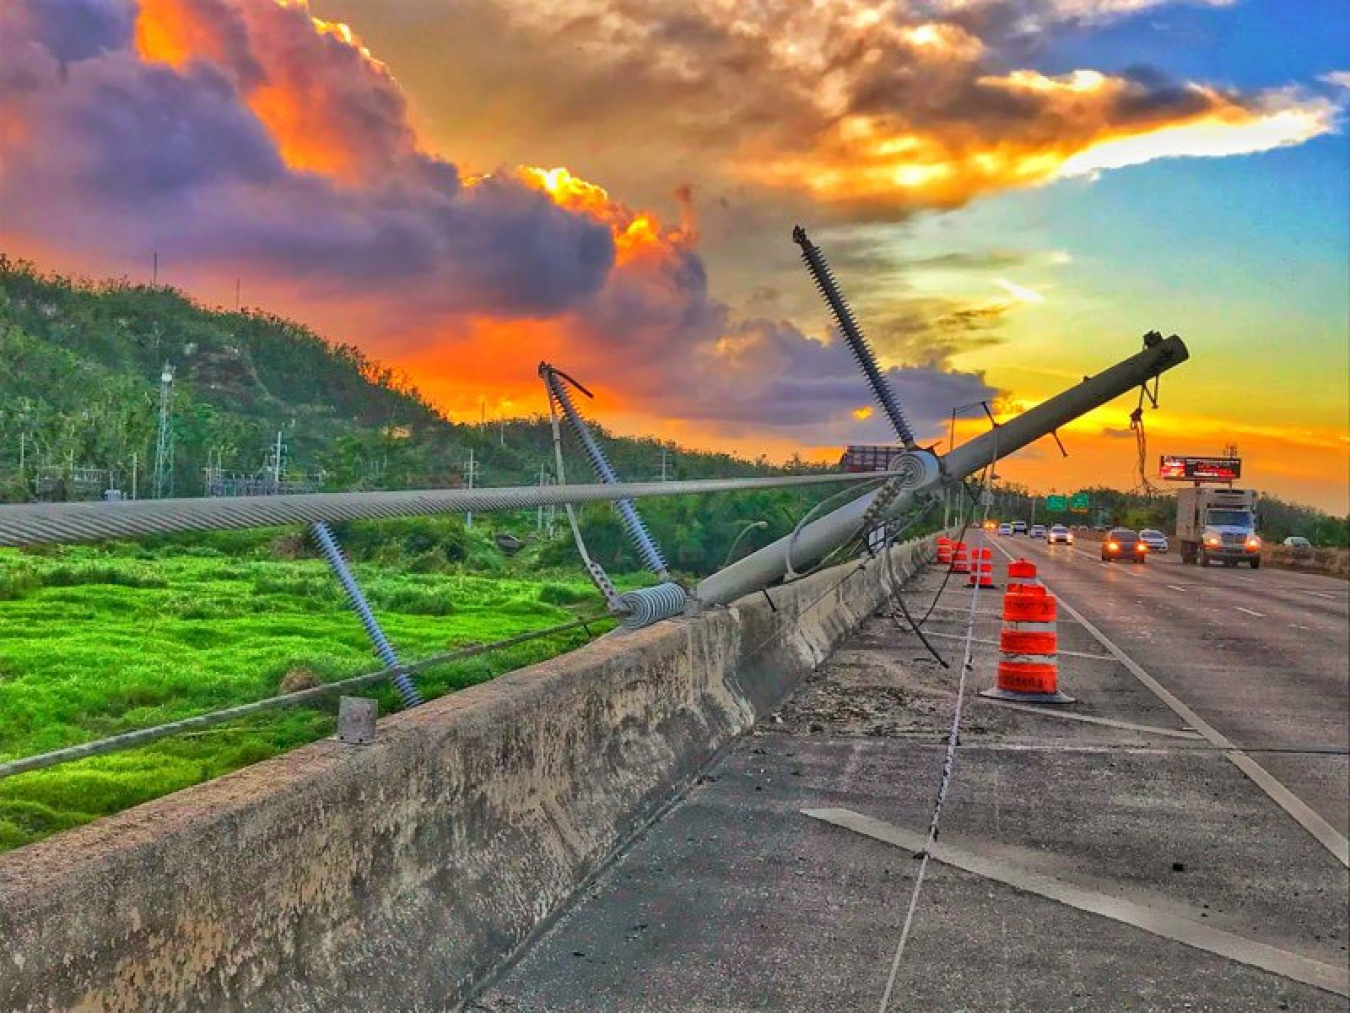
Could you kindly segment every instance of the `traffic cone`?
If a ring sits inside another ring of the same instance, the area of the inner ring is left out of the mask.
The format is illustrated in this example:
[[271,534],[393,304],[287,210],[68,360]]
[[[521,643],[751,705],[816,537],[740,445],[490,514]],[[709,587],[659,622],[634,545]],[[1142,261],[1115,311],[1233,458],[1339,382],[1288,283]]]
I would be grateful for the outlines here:
[[952,559],[952,540],[944,535],[939,535],[936,540],[937,554],[937,564],[950,566]]
[[972,554],[970,577],[966,586],[987,589],[994,589],[993,572],[992,549],[986,547],[973,549]]
[[1022,558],[1010,562],[1008,566],[1008,591],[1011,592],[1016,587],[1034,586],[1038,584],[1037,577],[1037,570],[1035,564]]
[[968,546],[962,541],[958,541],[953,544],[953,554],[951,568],[952,572],[957,573],[970,573],[969,550]]
[[1057,685],[1057,599],[1041,585],[1021,584],[1009,586],[1005,593],[996,686],[980,692],[981,696],[997,699],[1046,704],[1065,704],[1074,702],[1073,698],[1059,691]]

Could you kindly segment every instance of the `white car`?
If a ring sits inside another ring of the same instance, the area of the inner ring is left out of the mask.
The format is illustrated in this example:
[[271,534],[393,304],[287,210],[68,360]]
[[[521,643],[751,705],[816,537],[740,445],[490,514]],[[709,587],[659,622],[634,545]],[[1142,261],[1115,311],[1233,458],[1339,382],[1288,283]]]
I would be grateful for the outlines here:
[[1065,544],[1072,545],[1074,542],[1074,537],[1072,533],[1065,525],[1060,524],[1056,524],[1051,526],[1045,534],[1046,544]]
[[1147,545],[1149,551],[1153,553],[1165,553],[1169,551],[1169,544],[1164,534],[1156,529],[1143,529],[1138,537]]
[[1046,537],[1046,527],[1040,524],[1036,524],[1031,526],[1029,533],[1029,537],[1038,539]]
[[997,530],[997,534],[1001,536],[1011,536],[1013,533],[1013,527],[1011,523],[1000,523]]

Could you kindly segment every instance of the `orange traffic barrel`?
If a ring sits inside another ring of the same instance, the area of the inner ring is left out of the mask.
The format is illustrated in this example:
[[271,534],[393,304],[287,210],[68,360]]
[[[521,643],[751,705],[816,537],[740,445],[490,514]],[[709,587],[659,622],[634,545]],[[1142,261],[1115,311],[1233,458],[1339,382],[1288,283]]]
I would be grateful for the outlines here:
[[1009,592],[1016,586],[1037,585],[1037,570],[1035,564],[1023,558],[1009,562],[1007,570]]
[[1073,698],[1059,691],[1057,683],[1057,599],[1038,584],[1010,584],[1005,593],[996,686],[981,692],[981,696],[1032,703],[1063,704],[1074,702]]
[[937,563],[945,565],[950,565],[952,558],[952,540],[944,535],[939,535],[936,540],[937,556]]
[[953,544],[953,553],[951,569],[956,573],[970,573],[969,548],[963,541],[958,541]]
[[993,579],[993,553],[991,548],[975,548],[971,554],[970,576],[966,586],[987,589],[996,588]]

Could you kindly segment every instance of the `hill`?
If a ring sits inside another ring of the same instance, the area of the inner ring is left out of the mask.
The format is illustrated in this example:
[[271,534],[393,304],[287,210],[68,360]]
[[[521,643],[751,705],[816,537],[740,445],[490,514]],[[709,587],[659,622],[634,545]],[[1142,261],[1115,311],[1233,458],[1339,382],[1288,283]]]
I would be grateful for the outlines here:
[[[106,486],[146,494],[152,482],[161,371],[166,362],[175,369],[170,418],[174,446],[172,484],[175,495],[203,495],[208,465],[241,476],[264,475],[279,432],[283,435],[283,470],[290,479],[333,490],[447,486],[465,483],[470,450],[474,452],[480,482],[495,485],[532,483],[553,457],[546,418],[516,419],[484,428],[450,422],[404,378],[353,346],[330,343],[300,324],[257,310],[230,312],[201,306],[174,289],[117,281],[93,283],[54,276],[0,256],[0,455],[0,499],[97,497]],[[598,431],[620,475],[649,479],[661,471],[664,449],[671,478],[767,473],[776,469],[726,455],[695,451],[654,440],[617,437]],[[568,474],[580,479],[591,472],[569,447]]]

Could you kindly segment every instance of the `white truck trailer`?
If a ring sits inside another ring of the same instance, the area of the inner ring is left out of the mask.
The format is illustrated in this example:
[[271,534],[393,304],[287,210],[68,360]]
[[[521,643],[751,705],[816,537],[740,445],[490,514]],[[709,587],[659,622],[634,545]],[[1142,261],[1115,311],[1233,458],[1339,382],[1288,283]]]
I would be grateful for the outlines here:
[[1260,566],[1261,543],[1256,531],[1256,492],[1252,490],[1197,486],[1178,490],[1177,504],[1176,537],[1183,563],[1206,565],[1215,560],[1231,567],[1245,561],[1254,569]]

